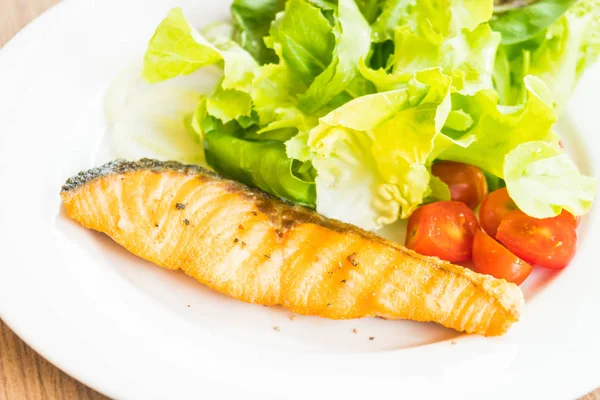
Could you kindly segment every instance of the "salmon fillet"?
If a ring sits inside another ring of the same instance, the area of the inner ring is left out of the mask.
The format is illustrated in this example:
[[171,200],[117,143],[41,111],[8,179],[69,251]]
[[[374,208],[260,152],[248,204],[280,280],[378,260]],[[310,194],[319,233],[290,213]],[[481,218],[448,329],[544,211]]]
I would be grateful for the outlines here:
[[379,316],[385,318],[435,322],[456,330],[485,335],[502,335],[517,320],[524,301],[522,293],[516,285],[434,258],[421,255],[354,226],[326,218],[306,208],[290,204],[196,166],[144,159],[137,162],[115,161],[98,168],[83,172],[67,181],[60,192],[67,214],[83,226],[106,234],[129,251],[166,269],[182,271],[215,290],[245,302],[267,305],[281,305],[296,313],[335,319],[346,319]]

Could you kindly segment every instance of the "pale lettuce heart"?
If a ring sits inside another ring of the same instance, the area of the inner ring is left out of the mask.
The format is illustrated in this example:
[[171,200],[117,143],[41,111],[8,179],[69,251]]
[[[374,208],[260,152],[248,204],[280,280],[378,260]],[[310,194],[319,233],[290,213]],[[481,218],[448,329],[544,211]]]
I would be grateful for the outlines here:
[[397,218],[399,205],[391,199],[386,198],[385,187],[386,183],[377,172],[376,164],[369,150],[372,145],[372,140],[363,132],[358,132],[340,127],[334,127],[329,130],[327,137],[321,142],[322,150],[316,154],[312,160],[313,166],[319,171],[315,181],[317,188],[317,211],[329,217],[350,223],[368,230],[375,230],[382,226],[381,219],[390,220]]
[[213,91],[215,84],[221,77],[221,72],[215,68],[207,68],[157,84],[149,84],[140,77],[142,66],[140,62],[128,68],[111,83],[105,95],[105,111],[108,127],[117,156],[130,160],[136,160],[144,157],[204,165],[204,149],[197,132],[193,137],[185,126],[184,117],[200,109],[198,104],[203,102],[204,95]]
[[522,211],[531,216],[538,218],[544,218],[556,216],[564,209],[575,215],[582,215],[588,212],[591,206],[597,190],[597,183],[595,178],[582,175],[567,154],[558,146],[538,141],[522,143],[505,156],[504,176],[509,193],[511,197]]
[[375,70],[367,68],[363,62],[359,67],[363,76],[373,82],[379,91],[392,90],[402,87],[416,72],[431,68],[442,68],[443,72],[452,78],[452,87],[464,94],[473,94],[480,90],[493,88],[493,79],[495,55],[500,41],[500,35],[492,31],[488,24],[483,24],[471,31],[464,31],[450,38],[445,39],[439,43],[430,41],[427,37],[416,33],[407,26],[396,29],[395,36],[395,54],[390,60],[393,70],[389,73],[383,69]]
[[[343,220],[370,230],[378,229],[397,220],[409,216],[424,199],[433,192],[440,193],[439,186],[430,188],[430,174],[427,167],[429,155],[434,147],[435,138],[444,122],[450,109],[449,97],[450,79],[435,69],[418,73],[404,89],[364,96],[351,101],[322,118],[318,126],[311,130],[306,140],[306,145],[310,150],[313,165],[317,171],[317,210],[330,217]],[[288,153],[295,152],[306,156],[305,148],[296,142],[288,143]]]
[[493,13],[493,0],[426,0],[418,1],[393,0],[386,2],[380,15],[373,25],[373,39],[377,42],[393,40],[394,53],[387,61],[387,65],[377,70],[368,68],[364,62],[359,65],[361,74],[376,85],[378,91],[400,89],[416,72],[431,68],[442,68],[443,72],[452,77],[454,89],[466,94],[472,94],[480,90],[493,88],[494,59],[500,40],[500,34],[492,31],[488,23]]
[[373,38],[377,43],[394,37],[394,32],[398,26],[407,26],[412,32],[417,32],[427,40],[436,43],[455,35],[464,30],[470,31],[475,29],[480,25],[490,20],[493,12],[493,0],[387,0],[384,5],[381,13],[373,25]]

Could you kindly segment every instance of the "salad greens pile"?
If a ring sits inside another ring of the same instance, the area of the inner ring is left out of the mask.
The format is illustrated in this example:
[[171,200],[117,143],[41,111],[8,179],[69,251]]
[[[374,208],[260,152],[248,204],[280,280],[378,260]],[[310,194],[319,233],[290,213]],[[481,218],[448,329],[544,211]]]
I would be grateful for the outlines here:
[[186,127],[204,147],[206,161],[212,168],[228,176],[324,214],[372,230],[409,216],[420,204],[450,198],[448,187],[430,173],[435,160],[451,160],[479,166],[496,185],[506,185],[512,198],[523,211],[536,218],[555,216],[564,208],[577,216],[589,211],[596,189],[596,180],[582,175],[562,149],[552,127],[581,74],[600,55],[600,0],[539,0],[518,9],[505,4],[494,6],[493,0],[235,0],[231,8],[232,24],[214,24],[199,32],[185,17],[181,9],[173,9],[159,25],[145,55],[143,77],[152,84],[190,73],[208,65],[218,65],[224,73],[216,91],[199,99],[197,109],[185,118]]

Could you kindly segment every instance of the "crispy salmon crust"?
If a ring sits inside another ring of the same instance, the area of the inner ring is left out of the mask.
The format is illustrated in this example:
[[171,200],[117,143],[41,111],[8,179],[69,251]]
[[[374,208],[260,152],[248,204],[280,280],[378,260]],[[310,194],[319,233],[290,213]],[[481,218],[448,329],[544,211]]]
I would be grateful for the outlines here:
[[522,293],[516,285],[431,257],[426,257],[354,226],[327,218],[309,209],[284,202],[256,189],[252,189],[197,166],[143,159],[137,162],[117,160],[70,178],[62,188],[61,195],[67,214],[85,227],[104,233],[131,252],[164,268],[183,271],[212,289],[246,302],[268,305],[281,305],[296,313],[335,319],[346,319],[378,316],[386,318],[436,322],[455,330],[491,336],[504,334],[517,319],[524,302]]

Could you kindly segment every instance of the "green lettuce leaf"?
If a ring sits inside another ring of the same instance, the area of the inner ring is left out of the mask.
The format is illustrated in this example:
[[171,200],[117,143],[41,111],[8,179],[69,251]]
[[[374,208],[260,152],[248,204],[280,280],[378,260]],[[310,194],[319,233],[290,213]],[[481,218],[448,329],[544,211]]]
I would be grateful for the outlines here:
[[530,76],[524,80],[528,91],[527,101],[521,106],[509,108],[498,106],[498,95],[492,90],[481,91],[471,96],[456,94],[452,96],[452,110],[460,110],[470,116],[474,122],[471,128],[464,132],[459,136],[451,139],[460,139],[463,143],[450,142],[450,137],[442,136],[442,140],[438,141],[437,146],[444,149],[438,157],[442,159],[466,163],[475,165],[501,178],[504,178],[504,161],[507,154],[520,144],[532,141],[544,141],[551,144],[558,144],[558,138],[552,131],[552,126],[557,120],[553,109],[551,96],[543,82],[536,77]]
[[597,60],[600,53],[600,0],[579,0],[555,22],[536,36],[526,41],[508,45],[501,46],[498,54],[494,76],[494,82],[497,90],[501,97],[502,104],[509,105],[516,105],[522,103],[527,90],[523,82],[525,75],[534,75],[542,79],[549,88],[556,102],[556,109],[560,113],[564,106],[580,76],[587,67]]
[[147,82],[156,83],[182,75],[187,75],[202,67],[224,60],[224,75],[223,88],[229,89],[249,91],[258,66],[252,56],[233,42],[219,40],[219,47],[211,43],[196,30],[185,17],[180,7],[172,10],[158,27],[148,46],[144,59],[144,64],[142,75]]
[[384,3],[380,14],[372,25],[372,37],[374,42],[379,43],[394,39],[394,34],[395,30],[401,23],[403,21],[407,20],[413,8],[413,1],[407,0],[389,0]]
[[363,16],[366,21],[370,24],[374,22],[378,17],[382,11],[382,9],[389,0],[355,0],[356,4]]
[[208,99],[204,96],[201,96],[200,100],[197,107],[192,113],[185,116],[184,119],[184,123],[188,131],[192,136],[194,140],[198,143],[203,143],[204,137],[206,133],[203,126],[203,123],[207,115],[206,104]]
[[449,188],[447,184],[437,177],[433,175],[431,175],[431,171],[429,171],[430,175],[429,188],[422,203],[426,204],[439,201],[447,201],[451,200],[451,193]]
[[206,161],[215,170],[231,178],[250,186],[258,188],[281,198],[310,207],[314,208],[316,201],[316,192],[314,180],[314,172],[309,164],[287,158],[284,144],[280,141],[258,141],[246,140],[227,134],[213,132],[206,135],[205,142]]
[[[364,62],[359,65],[361,74],[375,84],[379,92],[401,88],[416,72],[431,68],[442,68],[443,72],[452,77],[454,88],[466,94],[471,94],[483,89],[491,89],[493,85],[494,61],[501,35],[492,31],[486,22],[492,15],[492,1],[467,1],[447,0],[442,2],[425,0],[414,3],[403,1],[392,1],[386,4],[382,13],[373,26],[373,35],[376,41],[394,40],[393,56],[389,57],[384,66],[381,61],[370,63],[381,69],[370,69]],[[378,54],[373,52],[372,57]]]
[[[400,217],[407,217],[433,191],[430,187],[430,174],[426,165],[434,144],[434,140],[445,120],[450,107],[449,100],[450,79],[436,69],[419,73],[404,89],[358,97],[320,119],[320,124],[305,137],[312,156],[312,162],[318,173],[316,180],[317,190],[317,210],[325,215],[352,223],[367,229],[375,229],[395,221]],[[306,155],[302,147],[295,143],[291,147],[288,142],[288,151]],[[363,110],[370,110],[366,115]]]
[[292,70],[287,66],[283,60],[280,60],[279,64],[272,64],[261,67],[256,76],[253,82],[253,88],[251,95],[255,109],[259,116],[261,125],[266,125],[277,119],[281,114],[298,107],[297,93],[306,90],[306,86],[296,79]]
[[335,48],[331,64],[316,78],[307,91],[299,96],[300,107],[309,113],[315,113],[329,103],[338,95],[346,90],[357,89],[348,94],[353,98],[368,94],[358,85],[351,86],[358,73],[358,64],[360,60],[366,58],[370,48],[370,28],[357,6],[354,0],[339,0],[337,15],[337,23],[333,31],[336,38]]
[[493,30],[502,34],[502,44],[513,44],[526,41],[540,34],[562,16],[577,0],[539,0],[528,5],[498,14],[490,22]]
[[366,66],[363,61],[359,66],[359,70],[364,77],[374,83],[379,91],[394,90],[402,87],[416,72],[431,68],[442,68],[444,73],[452,78],[452,84],[454,88],[464,94],[473,94],[480,90],[493,88],[494,62],[500,37],[497,33],[492,32],[486,23],[473,30],[464,32],[439,44],[432,43],[423,37],[418,36],[406,27],[400,28],[396,31],[396,35],[394,55],[390,59],[393,65],[391,73],[384,69],[374,70]]
[[433,43],[439,43],[447,38],[455,36],[464,30],[472,31],[481,24],[489,21],[493,13],[493,0],[387,0],[381,8],[381,12],[373,24],[373,41],[380,42],[394,38],[395,32],[398,27],[405,27],[417,35]]
[[[371,53],[368,60],[368,67],[373,70],[377,71],[377,70],[381,69],[385,72],[388,68],[388,63],[395,50],[393,41],[388,39],[382,42],[376,42],[372,43],[371,49]],[[367,65],[363,59],[361,64]]]
[[286,5],[285,12],[279,14],[271,26],[270,34],[275,46],[281,46],[280,55],[289,67],[304,84],[308,85],[327,68],[331,61],[335,42],[332,27],[319,8],[303,0],[289,0]]
[[240,91],[228,89],[224,89],[221,87],[211,96],[206,101],[206,110],[208,114],[213,116],[226,123],[232,120],[236,120],[244,116],[248,117],[251,115],[252,107],[252,101],[249,94]]
[[149,83],[155,83],[182,75],[187,75],[202,67],[216,63],[222,59],[221,55],[193,28],[182,12],[181,8],[172,9],[165,19],[161,22],[149,43],[144,60],[143,76]]
[[588,212],[591,207],[597,188],[596,179],[581,175],[575,165],[559,146],[549,144],[545,142],[534,141],[521,144],[506,155],[504,170],[507,188],[511,197],[522,211],[535,218],[544,218],[556,216],[564,209],[575,215],[582,215]]
[[199,33],[178,9],[172,10],[157,28],[144,58],[143,77],[151,84],[187,74],[207,65],[215,65],[223,71],[219,86],[209,95],[194,98],[178,119],[182,140],[192,153],[226,175],[290,201],[316,208],[320,213],[373,230],[410,215],[420,204],[449,198],[449,187],[431,175],[431,164],[438,159],[456,161],[480,166],[492,188],[506,184],[512,197],[526,213],[539,217],[554,215],[564,208],[578,215],[588,211],[595,191],[595,181],[580,174],[564,153],[557,148],[558,138],[552,131],[556,116],[580,75],[600,55],[600,0],[539,0],[536,4],[492,17],[494,0],[234,0],[232,7],[233,24],[213,24]]
[[252,85],[254,78],[258,71],[258,65],[252,56],[233,42],[229,42],[221,45],[219,50],[224,60],[224,79],[221,86],[225,89],[229,89],[243,91],[248,93],[252,91]]
[[264,42],[263,38],[268,35],[271,22],[275,19],[276,14],[284,9],[286,0],[235,0],[231,7],[231,14],[236,28],[234,36],[237,43],[249,53],[261,64],[276,63],[278,58],[273,49],[268,48]]
[[337,0],[308,0],[310,3],[324,10],[334,10],[337,6]]
[[463,32],[438,44],[429,41],[422,37],[417,36],[405,28],[397,30],[396,37],[396,46],[394,58],[394,70],[393,74],[399,77],[410,76],[416,72],[428,68],[441,67],[446,75],[452,76],[452,85],[458,90],[466,94],[471,94],[483,89],[491,89],[493,85],[492,77],[494,69],[494,59],[500,39],[499,34],[492,32],[488,24],[482,24],[473,30]]

